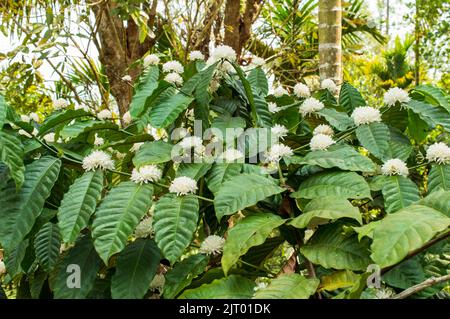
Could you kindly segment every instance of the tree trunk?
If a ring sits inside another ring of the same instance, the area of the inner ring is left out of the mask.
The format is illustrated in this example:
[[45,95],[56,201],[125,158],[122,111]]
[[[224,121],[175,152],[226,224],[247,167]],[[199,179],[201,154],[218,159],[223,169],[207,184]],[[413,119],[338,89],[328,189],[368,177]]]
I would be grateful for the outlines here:
[[415,84],[416,86],[420,84],[420,42],[421,34],[419,20],[419,7],[420,5],[419,0],[415,0],[415,21],[414,36],[415,34],[414,51],[415,58],[414,67],[414,72]]
[[342,29],[342,11],[341,0],[320,0],[319,3],[319,72],[321,80],[329,78],[334,80],[338,84],[342,83],[342,49],[341,45]]

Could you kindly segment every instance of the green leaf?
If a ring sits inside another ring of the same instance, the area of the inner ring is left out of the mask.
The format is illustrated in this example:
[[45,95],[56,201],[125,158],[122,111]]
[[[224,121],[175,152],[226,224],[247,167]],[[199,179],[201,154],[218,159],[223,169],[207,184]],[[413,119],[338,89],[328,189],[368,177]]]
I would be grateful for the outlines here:
[[213,193],[217,193],[223,183],[233,177],[239,175],[242,169],[242,164],[238,163],[215,163],[210,170],[206,176],[206,182],[208,187]]
[[254,92],[258,92],[256,93],[263,96],[263,97],[267,96],[268,92],[269,92],[268,81],[265,73],[260,66],[252,69],[249,73],[247,77],[247,79],[251,86]]
[[446,97],[444,92],[439,88],[429,85],[419,85],[413,88],[413,93],[417,92],[429,99],[436,104],[438,104],[443,107],[449,112],[450,112],[449,103]]
[[332,196],[355,199],[362,198],[371,198],[370,189],[368,184],[363,177],[354,172],[335,172],[324,172],[313,175],[299,185],[299,190],[291,194],[291,197],[298,198],[306,198],[311,199]]
[[389,147],[390,135],[389,129],[385,124],[381,123],[374,122],[369,124],[361,125],[356,129],[356,135],[362,146],[379,159],[383,159],[385,154]]
[[267,214],[262,213],[260,214],[249,215],[238,222],[235,226],[228,230],[227,238],[224,245],[223,254],[221,261],[222,267],[226,276],[232,266],[239,260],[240,256],[244,255],[251,247],[263,244],[267,238],[272,232],[273,230],[281,225],[286,221],[277,215],[266,213]]
[[345,170],[354,171],[371,172],[375,171],[375,165],[369,158],[364,156],[359,153],[352,147],[345,145],[333,145],[325,151],[320,151],[309,152],[305,157],[297,159],[295,158],[291,158],[291,163],[296,164],[301,164],[314,165],[326,168],[336,167]]
[[212,164],[208,163],[181,163],[177,170],[176,177],[182,176],[186,176],[196,180],[197,181],[202,177],[209,171],[212,166]]
[[395,264],[403,259],[410,252],[421,247],[441,231],[445,230],[450,224],[450,219],[441,213],[434,209],[423,205],[412,205],[393,214],[388,215],[377,224],[373,231],[373,241],[371,247],[372,252],[371,257],[381,267],[387,267]]
[[0,131],[0,161],[4,163],[9,169],[9,173],[14,180],[16,185],[17,191],[21,187],[24,181],[24,177],[25,167],[22,159],[24,155],[23,145],[17,137],[11,134],[9,134],[3,131]]
[[160,103],[153,106],[150,111],[150,121],[153,127],[158,128],[163,128],[172,123],[177,119],[181,112],[185,110],[194,99],[194,98],[179,93],[172,96],[165,100]]
[[245,94],[251,109],[251,113],[253,121],[254,124],[258,123],[258,116],[254,99],[254,94],[252,90],[251,86],[249,82],[246,78],[241,68],[236,62],[232,62],[232,64],[244,88]]
[[297,228],[314,228],[315,226],[346,217],[357,220],[362,225],[361,215],[358,208],[351,205],[351,204],[348,200],[337,197],[325,197],[311,200],[305,207],[302,214],[289,222],[289,224]]
[[196,81],[194,94],[197,104],[194,108],[194,114],[196,118],[202,120],[202,124],[204,128],[209,127],[209,104],[211,97],[209,90],[209,86],[213,77],[217,64],[213,64],[205,69],[198,73],[199,79]]
[[215,280],[211,283],[203,285],[197,288],[185,290],[179,298],[182,299],[250,299],[253,295],[255,284],[253,281],[244,277],[236,275],[230,275],[230,276]]
[[429,126],[430,128],[434,128],[438,125],[441,125],[446,131],[450,131],[450,114],[447,110],[440,106],[435,106],[422,102],[414,100],[410,100],[406,105],[411,110],[415,113],[419,115],[421,119],[425,121]]
[[99,198],[103,189],[103,172],[100,170],[92,172],[86,172],[72,184],[66,194],[65,194],[58,211],[58,223],[64,242],[69,243],[74,242],[81,230],[87,227],[90,218],[94,212]]
[[294,273],[289,274],[283,274],[276,278],[271,280],[270,284],[267,287],[257,290],[254,296],[254,299],[309,299],[309,297],[315,293],[320,283],[319,279],[315,278],[308,279],[301,275]]
[[16,193],[14,185],[8,184],[4,189],[0,190],[0,205],[3,209],[0,212],[0,239],[3,247],[8,252],[15,248],[31,230],[44,205],[45,201],[50,194],[52,188],[58,176],[61,164],[59,159],[48,156],[44,156],[39,159],[26,166],[24,183],[20,191]]
[[360,276],[348,270],[341,271],[337,271],[330,275],[324,276],[321,277],[321,282],[319,291],[327,290],[325,291],[333,291],[337,289],[352,287],[358,282]]
[[0,96],[0,130],[1,130],[6,120],[7,116],[7,104],[3,96],[1,94]]
[[75,119],[82,117],[90,117],[94,116],[91,113],[87,112],[82,109],[77,110],[73,110],[69,109],[70,110],[65,110],[61,112],[54,113],[47,118],[39,128],[39,137],[44,135],[59,125],[66,124]]
[[408,112],[406,109],[398,107],[390,107],[386,109],[382,109],[382,122],[389,125],[390,126],[394,127],[403,132],[406,128],[408,125]]
[[171,264],[176,262],[190,243],[197,227],[197,223],[199,216],[199,203],[197,198],[191,195],[177,196],[174,194],[166,194],[160,198],[155,207],[153,223],[153,227],[155,231],[155,239],[165,258],[169,260]]
[[429,130],[427,122],[426,122],[420,118],[420,116],[410,110],[408,110],[408,133],[411,138],[416,141],[417,144],[421,144],[425,139],[427,136],[429,132]]
[[348,114],[352,113],[353,111],[356,107],[365,106],[366,102],[357,89],[348,83],[344,82],[341,87],[340,93],[339,96],[339,104],[345,109]]
[[406,177],[402,176],[390,176],[385,178],[383,187],[382,192],[384,198],[385,208],[386,212],[391,213],[395,212],[400,209],[408,206],[420,199],[418,189],[416,184]]
[[163,141],[159,140],[158,141],[148,142],[144,143],[140,148],[136,155],[134,156],[133,161],[134,166],[139,167],[144,165],[165,163],[171,160],[171,154],[173,145]]
[[137,87],[132,98],[130,105],[130,113],[133,118],[138,118],[143,112],[145,110],[147,101],[152,94],[158,86],[159,68],[156,64],[148,67],[144,72],[140,79],[139,78],[140,83]]
[[232,214],[247,207],[255,205],[258,202],[270,196],[281,193],[285,190],[280,187],[273,181],[260,175],[248,174],[242,174],[233,177],[222,184],[215,197],[214,202],[217,220],[220,220],[223,216]]
[[404,135],[397,129],[393,127],[390,127],[390,138],[389,147],[385,153],[383,160],[391,159],[396,158],[400,159],[406,162],[410,155],[413,149],[409,138]]
[[383,275],[383,281],[387,283],[388,285],[402,289],[406,289],[422,282],[426,279],[425,275],[424,270],[418,258],[413,258],[403,262],[394,268]]
[[435,191],[440,189],[445,191],[450,190],[450,165],[445,165],[433,164],[428,176],[428,192],[429,194]]
[[148,290],[151,282],[157,271],[161,257],[161,253],[153,240],[145,239],[137,239],[123,250],[119,255],[117,259],[116,271],[112,277],[111,284],[111,290],[112,298],[117,299],[142,299]]
[[334,222],[336,223],[321,226],[308,241],[307,244],[300,248],[301,253],[309,260],[315,264],[321,265],[326,268],[355,270],[353,271],[365,270],[371,262],[369,255],[369,241],[366,237],[360,242],[356,233],[346,234],[343,233],[343,222]]
[[74,124],[65,126],[61,131],[60,134],[63,139],[70,138],[75,138],[84,133],[93,131],[108,130],[117,130],[118,126],[112,122],[106,121],[91,120],[87,121],[76,121]]
[[336,110],[332,108],[325,108],[317,112],[320,115],[324,117],[326,121],[328,121],[330,125],[336,128],[337,130],[342,131],[346,130],[354,126],[354,122],[353,121],[347,114],[343,112],[339,112]]
[[427,206],[434,209],[438,211],[444,215],[450,218],[450,191],[437,190],[432,193],[428,195],[424,198],[417,202],[417,204]]
[[21,264],[24,259],[29,243],[29,239],[24,239],[26,240],[21,241],[13,250],[5,255],[4,258],[5,265],[8,272],[8,275],[12,278],[13,278],[20,273],[24,272],[24,270]]
[[190,285],[193,279],[204,272],[207,265],[209,261],[209,257],[205,255],[201,254],[197,254],[189,257],[178,263],[165,275],[164,296],[165,299],[170,299],[174,298],[186,287]]
[[96,210],[92,227],[92,231],[95,247],[102,260],[107,264],[110,257],[116,253],[120,252],[125,246],[129,235],[131,235],[141,219],[148,211],[151,205],[151,197],[153,193],[153,186],[148,184],[140,185],[130,181],[123,182],[110,190]]
[[[84,236],[79,239],[73,248],[69,250],[68,254],[64,258],[58,268],[53,286],[54,294],[54,299],[82,299],[86,297],[94,285],[96,277],[101,265],[101,261],[94,248],[91,238],[88,236]],[[80,284],[78,288],[74,285],[78,283]]]
[[43,267],[45,271],[50,272],[55,265],[58,259],[60,250],[61,242],[61,235],[57,225],[49,222],[42,227],[36,235],[34,243],[35,250],[36,254],[36,258]]
[[259,94],[254,94],[253,99],[257,115],[257,120],[258,126],[262,127],[266,127],[268,128],[272,127],[272,115],[269,110],[268,108],[268,104],[263,96],[257,95]]

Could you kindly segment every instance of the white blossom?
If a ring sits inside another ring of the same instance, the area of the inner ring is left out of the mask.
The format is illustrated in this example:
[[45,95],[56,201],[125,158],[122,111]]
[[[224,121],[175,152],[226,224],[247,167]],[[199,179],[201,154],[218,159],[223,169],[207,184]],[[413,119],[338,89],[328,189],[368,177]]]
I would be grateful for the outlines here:
[[128,75],[125,75],[120,79],[125,82],[130,82],[132,81],[132,77],[131,76],[127,74]]
[[255,66],[261,66],[265,65],[265,59],[262,58],[257,56],[253,56],[251,62],[252,65]]
[[137,142],[139,143],[134,143],[132,147],[130,148],[130,152],[137,152],[144,143],[145,142]]
[[272,145],[270,149],[265,153],[266,161],[271,162],[276,162],[280,161],[282,157],[292,156],[293,155],[293,151],[290,147],[280,143],[279,143]]
[[309,144],[312,151],[321,150],[325,150],[330,146],[336,143],[335,142],[329,135],[319,134],[317,134],[312,137]]
[[132,169],[131,179],[133,182],[141,184],[151,182],[156,182],[161,179],[162,175],[162,170],[160,169],[155,165],[147,165],[137,168]]
[[115,151],[114,153],[115,157],[119,160],[123,160],[125,158],[126,154],[124,153],[118,152],[120,151]]
[[97,118],[101,120],[112,119],[112,112],[110,110],[106,109],[104,109],[97,113]]
[[169,188],[169,192],[174,193],[175,193],[179,196],[180,195],[186,195],[190,193],[195,193],[195,192],[198,188],[197,189],[197,184],[195,180],[189,177],[183,176],[174,179],[171,184]]
[[244,154],[240,151],[236,149],[226,149],[225,151],[220,154],[220,159],[221,159],[225,162],[233,162],[244,158]]
[[29,123],[30,121],[30,117],[27,115],[20,115],[21,121],[24,122]]
[[277,137],[277,138],[281,138],[286,136],[287,135],[289,131],[285,126],[279,124],[275,124],[271,129],[271,133]]
[[319,124],[313,131],[313,135],[323,134],[324,135],[333,136],[334,134],[334,132],[332,128],[328,125],[324,124]]
[[203,253],[210,255],[213,254],[219,254],[223,251],[223,247],[225,242],[225,240],[223,237],[215,235],[211,235],[207,237],[206,237],[204,241],[202,243],[200,247],[200,252]]
[[178,144],[184,149],[189,149],[194,147],[198,147],[202,146],[203,142],[201,138],[197,136],[191,136],[187,137],[184,137],[183,140]]
[[99,168],[103,170],[114,170],[115,166],[113,160],[112,160],[110,155],[102,151],[95,150],[89,155],[84,158],[83,161],[82,167],[87,171],[95,170]]
[[435,143],[429,146],[426,152],[426,157],[429,162],[435,162],[439,164],[450,164],[450,147],[448,147],[445,143],[441,142],[437,143]]
[[298,83],[294,86],[293,90],[294,94],[299,98],[307,98],[311,96],[310,90],[308,86],[302,83]]
[[61,98],[58,99],[53,101],[53,108],[56,110],[65,109],[69,105],[67,101],[65,99]]
[[410,101],[410,96],[409,98],[408,92],[400,88],[395,87],[390,89],[384,94],[384,103],[389,106],[393,106],[398,102],[402,103],[406,103]]
[[236,59],[236,53],[234,49],[229,46],[225,45],[221,45],[221,46],[216,47],[212,52],[211,56],[213,63],[222,59],[226,59],[231,61],[235,61]]
[[379,288],[381,289],[376,289],[375,298],[378,299],[390,299],[395,293],[393,290],[384,288]]
[[393,159],[391,159],[387,161],[382,165],[381,170],[384,175],[388,175],[388,176],[392,175],[396,175],[407,176],[409,173],[408,167],[407,167],[406,163],[401,160],[397,158]]
[[352,118],[354,122],[357,126],[365,124],[367,124],[375,122],[380,122],[382,121],[381,116],[381,114],[379,110],[375,108],[367,106],[363,106],[365,107],[359,107],[355,108],[351,115]]
[[338,88],[335,82],[331,79],[324,79],[321,83],[321,89],[326,89],[328,90],[333,94],[337,93],[338,89]]
[[146,132],[154,138],[154,140],[159,140],[167,138],[168,135],[167,134],[166,130],[162,128],[155,128],[148,124],[145,130]]
[[195,51],[191,51],[189,54],[189,60],[192,61],[200,60],[204,60],[205,57],[204,56],[201,51],[196,50]]
[[268,108],[271,113],[276,113],[280,111],[280,109],[277,105],[277,104],[273,102],[269,102],[268,104]]
[[96,146],[100,146],[104,144],[104,139],[100,137],[99,138],[97,132],[95,135],[94,145]]
[[37,135],[38,134],[38,130],[35,128],[33,128],[33,130],[31,134],[26,131],[22,129],[19,130],[18,133],[23,136],[30,138],[32,138],[32,137]]
[[38,114],[34,112],[31,112],[29,115],[30,119],[34,120],[33,121],[38,123],[40,120]]
[[157,55],[153,54],[150,54],[145,57],[143,61],[144,68],[145,68],[151,65],[155,65],[159,64],[160,60],[160,59]]
[[170,72],[179,73],[183,73],[184,72],[184,68],[182,64],[180,62],[173,60],[174,61],[169,61],[163,64],[162,69],[164,70],[162,71],[168,73]]
[[140,222],[136,227],[134,232],[134,236],[137,238],[145,238],[152,234],[153,232],[152,223],[153,225],[153,220],[152,216],[148,216],[141,220]]
[[6,269],[5,264],[3,261],[0,261],[0,276],[6,273]]
[[287,90],[281,86],[279,86],[273,89],[273,95],[276,97],[281,97],[285,95],[288,95],[289,94]]
[[55,133],[49,133],[45,135],[44,134],[43,139],[48,143],[54,143],[55,141]]
[[299,109],[299,111],[304,117],[308,115],[314,114],[315,112],[319,111],[325,107],[323,103],[320,101],[316,99],[311,97],[304,100],[302,104]]
[[131,115],[129,111],[127,111],[123,116],[123,122],[125,126],[129,125],[132,121]]
[[78,105],[78,104],[74,106],[74,109],[77,110],[81,109],[85,111],[86,112],[90,112],[90,109],[88,105],[82,104],[84,105]]
[[179,74],[175,72],[170,72],[172,73],[167,74],[164,78],[165,81],[176,85],[179,86],[181,86],[183,83],[183,79]]

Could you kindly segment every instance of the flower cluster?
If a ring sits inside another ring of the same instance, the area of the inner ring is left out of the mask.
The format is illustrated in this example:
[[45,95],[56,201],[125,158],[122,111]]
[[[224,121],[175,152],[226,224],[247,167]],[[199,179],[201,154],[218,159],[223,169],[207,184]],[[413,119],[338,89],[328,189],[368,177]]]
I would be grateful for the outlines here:
[[325,107],[323,103],[318,100],[314,98],[309,98],[305,99],[301,106],[300,105],[299,111],[304,117],[315,113],[321,110]]
[[281,86],[277,86],[279,87],[274,88],[272,94],[276,97],[281,97],[285,95],[288,95],[289,94],[287,90]]
[[56,110],[64,109],[68,107],[69,104],[68,103],[65,99],[61,98],[58,99],[54,101],[53,102],[53,108]]
[[395,87],[388,90],[384,95],[384,103],[388,106],[394,106],[397,102],[402,103],[406,103],[410,101],[410,98],[407,92],[399,88]]
[[225,242],[225,238],[215,235],[210,235],[203,241],[200,247],[200,252],[203,253],[210,255],[219,254],[223,251],[223,247]]
[[310,149],[313,151],[321,150],[325,150],[332,145],[336,143],[335,142],[330,135],[320,134],[316,134],[311,138],[310,143]]
[[82,166],[84,170],[89,171],[93,171],[97,169],[108,170],[113,170],[115,169],[115,165],[113,160],[112,160],[110,155],[102,151],[94,150],[90,155],[86,156],[83,160]]
[[194,61],[199,60],[203,61],[205,57],[204,56],[200,51],[195,50],[190,52],[188,57],[190,61]]
[[170,72],[172,73],[168,73],[165,77],[164,80],[167,82],[174,84],[178,86],[181,86],[183,83],[183,79],[179,74],[175,72]]
[[269,102],[268,104],[268,108],[271,113],[276,113],[280,111],[280,109],[277,105],[277,104],[273,102]]
[[311,96],[310,90],[308,86],[302,83],[298,83],[294,86],[293,90],[294,94],[299,98],[307,98]]
[[351,115],[352,118],[355,124],[355,125],[359,126],[365,124],[369,124],[375,122],[381,122],[381,115],[379,110],[372,107],[366,106],[362,107],[359,107],[355,108]]
[[238,160],[240,160],[244,158],[244,154],[240,151],[236,149],[227,149],[222,153],[220,154],[219,159],[223,160],[225,162],[234,162]]
[[387,161],[382,165],[381,170],[383,174],[384,175],[388,176],[397,175],[404,176],[408,176],[409,172],[408,168],[405,162],[397,158],[393,159],[391,159]]
[[170,191],[168,192],[175,193],[179,196],[180,195],[186,195],[190,193],[194,193],[198,189],[197,184],[195,180],[189,177],[183,176],[174,179],[170,185],[169,190]]
[[140,184],[151,182],[156,182],[161,179],[162,175],[162,170],[160,169],[155,165],[147,165],[137,168],[132,169],[131,180],[134,182]]
[[335,94],[338,92],[338,88],[335,82],[331,79],[324,79],[321,83],[321,89],[325,89],[329,91],[333,94]]
[[439,142],[440,143],[436,143],[429,146],[426,153],[426,157],[429,162],[435,162],[439,164],[450,164],[450,147],[448,147],[445,143]]
[[111,111],[107,109],[104,109],[97,113],[97,118],[101,120],[112,119],[113,116]]
[[180,62],[173,60],[174,61],[169,61],[163,64],[162,68],[163,70],[163,72],[168,73],[172,72],[177,73],[182,73],[184,72],[184,68],[182,64]]
[[144,68],[146,68],[150,66],[151,65],[155,65],[159,64],[160,60],[160,59],[157,55],[153,54],[150,54],[145,57],[143,61]]
[[278,162],[282,159],[280,158],[291,156],[293,155],[293,151],[290,147],[280,143],[279,143],[272,145],[269,150],[265,153],[266,160],[269,162]]
[[278,138],[282,138],[286,136],[287,135],[289,131],[285,126],[279,124],[276,124],[271,128],[271,132],[274,136]]
[[334,131],[333,130],[329,125],[325,124],[319,124],[313,131],[313,135],[317,135],[319,134],[326,135],[330,136],[330,137],[334,135]]

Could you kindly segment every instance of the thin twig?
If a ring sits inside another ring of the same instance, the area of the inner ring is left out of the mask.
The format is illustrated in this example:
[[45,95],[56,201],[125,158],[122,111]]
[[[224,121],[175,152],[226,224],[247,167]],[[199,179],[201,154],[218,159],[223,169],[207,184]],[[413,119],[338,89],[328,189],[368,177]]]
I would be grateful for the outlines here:
[[405,290],[400,293],[393,296],[389,299],[403,299],[415,294],[427,288],[440,283],[445,282],[450,280],[450,274],[447,275],[439,277],[433,277],[428,279],[423,282],[409,288]]

